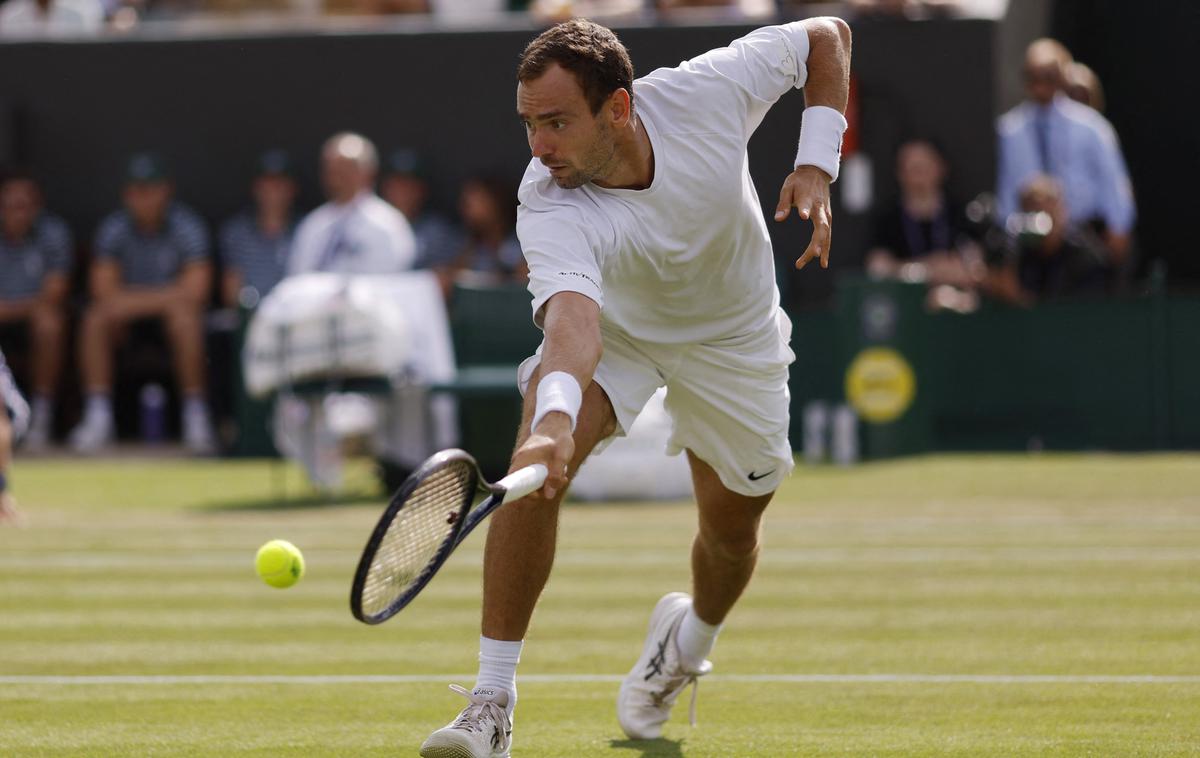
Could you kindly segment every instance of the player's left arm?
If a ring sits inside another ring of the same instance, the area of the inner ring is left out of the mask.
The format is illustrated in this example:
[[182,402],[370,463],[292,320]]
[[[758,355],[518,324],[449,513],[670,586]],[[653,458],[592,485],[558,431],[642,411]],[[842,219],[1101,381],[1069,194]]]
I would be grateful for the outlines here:
[[[822,267],[827,268],[831,239],[830,185],[835,178],[837,161],[840,157],[841,131],[831,121],[839,120],[837,116],[845,113],[848,101],[851,52],[851,33],[848,25],[839,18],[816,18],[803,21],[809,39],[810,49],[807,61],[808,77],[804,87],[806,103],[806,118],[801,134],[801,146],[796,168],[784,181],[775,215],[775,221],[784,221],[794,206],[803,220],[812,220],[814,227],[810,244],[796,263],[798,270],[814,259],[819,259]],[[837,113],[823,112],[828,118],[810,119],[807,113],[822,115],[816,108],[831,109]],[[805,161],[814,159],[826,168]],[[844,116],[841,120],[841,130],[845,128]]]

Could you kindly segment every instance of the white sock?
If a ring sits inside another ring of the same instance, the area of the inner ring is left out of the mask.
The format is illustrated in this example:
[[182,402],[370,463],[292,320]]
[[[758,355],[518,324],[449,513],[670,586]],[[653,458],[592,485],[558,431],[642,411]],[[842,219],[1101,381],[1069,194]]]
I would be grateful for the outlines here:
[[36,394],[32,396],[31,408],[33,417],[38,420],[38,423],[43,423],[49,426],[53,417],[53,404],[48,396],[40,394]]
[[184,417],[193,416],[207,417],[208,413],[208,408],[206,400],[203,394],[188,394],[183,397],[182,410]]
[[53,404],[46,395],[36,394],[32,397],[31,408],[30,434],[36,432],[48,437],[53,425]]
[[507,709],[511,717],[517,699],[516,678],[516,671],[524,641],[502,641],[480,636],[479,670],[476,687],[493,687],[507,690],[509,694]]
[[85,405],[85,419],[98,418],[107,421],[111,421],[112,417],[112,403],[111,396],[107,393],[89,393],[87,397]]
[[698,670],[713,648],[722,625],[710,625],[699,618],[690,605],[677,634],[677,646],[684,668],[689,671]]

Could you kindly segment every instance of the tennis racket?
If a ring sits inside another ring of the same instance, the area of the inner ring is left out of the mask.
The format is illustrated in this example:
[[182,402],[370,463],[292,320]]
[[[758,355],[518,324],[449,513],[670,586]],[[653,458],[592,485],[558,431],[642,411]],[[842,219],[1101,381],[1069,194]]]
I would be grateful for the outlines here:
[[[453,551],[481,521],[500,506],[533,492],[543,484],[547,474],[545,466],[536,464],[517,470],[493,484],[486,481],[473,458],[463,450],[451,449],[437,453],[422,464],[404,483],[393,497],[368,540],[355,574],[351,595],[351,611],[356,618],[367,624],[378,624],[394,616],[417,596]],[[474,505],[480,494],[487,496],[478,505]]]

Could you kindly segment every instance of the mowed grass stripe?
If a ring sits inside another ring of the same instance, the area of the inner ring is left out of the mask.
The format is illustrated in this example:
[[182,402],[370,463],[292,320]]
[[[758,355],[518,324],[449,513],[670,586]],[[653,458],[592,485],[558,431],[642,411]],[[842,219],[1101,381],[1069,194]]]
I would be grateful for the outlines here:
[[[971,675],[923,674],[712,674],[704,681],[748,683],[887,683],[1056,684],[1200,684],[1200,676],[1160,675]],[[162,675],[0,676],[0,684],[19,685],[101,685],[266,684],[287,684],[302,685],[439,683],[473,678],[473,673],[424,675]],[[601,682],[618,683],[624,678],[619,675],[593,674],[521,674],[521,682],[572,684]]]
[[[536,614],[523,657],[517,748],[519,758],[642,757],[1177,755],[1200,755],[1200,582],[1200,456],[964,456],[901,461],[844,471],[798,469],[768,510],[764,550],[756,578],[720,636],[713,677],[702,681],[698,730],[676,718],[661,742],[635,745],[622,740],[611,711],[617,681],[640,649],[649,608],[663,591],[686,588],[695,510],[690,504],[571,505],[563,511],[557,567]],[[463,704],[444,684],[469,681],[476,658],[483,530],[468,541],[414,606],[379,628],[358,624],[348,612],[349,576],[384,499],[323,507],[271,508],[269,468],[259,463],[186,462],[123,464],[20,462],[19,494],[31,527],[0,531],[0,676],[0,702],[0,755],[346,756],[405,755]],[[251,573],[253,551],[273,536],[291,539],[307,552],[309,575],[287,592],[266,588]],[[76,686],[41,677],[169,677],[151,687],[120,678]]]

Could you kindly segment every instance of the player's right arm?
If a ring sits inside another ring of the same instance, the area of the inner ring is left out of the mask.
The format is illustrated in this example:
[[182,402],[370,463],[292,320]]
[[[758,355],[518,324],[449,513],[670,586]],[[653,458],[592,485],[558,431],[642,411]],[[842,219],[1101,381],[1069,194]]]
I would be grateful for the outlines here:
[[[601,357],[600,306],[595,300],[578,292],[563,291],[555,294],[545,302],[542,318],[544,334],[539,377],[545,377],[555,372],[564,372],[574,379],[580,388],[588,387]],[[545,464],[549,473],[542,491],[550,499],[567,484],[566,468],[574,453],[572,420],[565,412],[551,411],[541,418],[514,455],[512,469],[516,469],[535,463]],[[531,386],[528,391],[535,392],[535,388]]]

